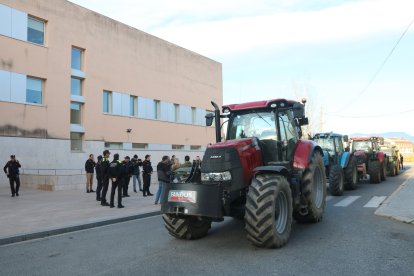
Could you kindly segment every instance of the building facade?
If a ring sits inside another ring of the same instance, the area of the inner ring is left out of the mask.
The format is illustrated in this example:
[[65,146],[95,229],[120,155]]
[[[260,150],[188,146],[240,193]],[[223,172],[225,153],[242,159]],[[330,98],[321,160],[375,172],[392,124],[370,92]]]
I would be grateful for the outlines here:
[[[15,154],[22,164],[22,179],[23,185],[52,190],[84,188],[84,164],[89,154],[100,155],[105,148],[122,156],[138,154],[140,158],[149,153],[155,166],[162,156],[175,154],[183,161],[185,155],[201,156],[207,144],[214,141],[214,128],[205,126],[205,114],[212,108],[210,102],[214,101],[222,106],[222,68],[220,63],[106,17],[65,0],[0,0],[0,155],[5,163],[11,154]],[[2,185],[6,185],[6,177],[2,175]]]

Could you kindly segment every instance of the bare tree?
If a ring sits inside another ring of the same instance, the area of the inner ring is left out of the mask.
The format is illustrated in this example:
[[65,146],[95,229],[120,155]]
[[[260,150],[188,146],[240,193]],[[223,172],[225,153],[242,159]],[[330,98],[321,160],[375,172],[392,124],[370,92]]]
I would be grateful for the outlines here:
[[304,138],[309,138],[313,136],[316,132],[322,132],[323,126],[323,108],[317,104],[317,101],[315,96],[311,89],[309,81],[304,82],[296,81],[292,81],[291,91],[295,99],[299,100],[306,99],[306,106],[305,111],[306,115],[309,119],[309,124],[303,127],[303,134]]

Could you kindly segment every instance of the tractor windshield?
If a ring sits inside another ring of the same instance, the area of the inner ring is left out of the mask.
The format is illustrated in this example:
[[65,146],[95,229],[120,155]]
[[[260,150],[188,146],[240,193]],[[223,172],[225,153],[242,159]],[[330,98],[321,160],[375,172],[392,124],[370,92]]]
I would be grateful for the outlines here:
[[275,116],[274,112],[253,112],[255,113],[239,114],[235,115],[230,121],[229,131],[228,132],[227,140],[256,137],[260,139],[260,140],[267,139],[277,140],[276,130],[275,123]]
[[352,143],[352,151],[370,151],[372,146],[370,141],[368,140],[354,140]]
[[317,138],[313,140],[322,148],[322,149],[332,153],[336,151],[335,150],[333,138]]

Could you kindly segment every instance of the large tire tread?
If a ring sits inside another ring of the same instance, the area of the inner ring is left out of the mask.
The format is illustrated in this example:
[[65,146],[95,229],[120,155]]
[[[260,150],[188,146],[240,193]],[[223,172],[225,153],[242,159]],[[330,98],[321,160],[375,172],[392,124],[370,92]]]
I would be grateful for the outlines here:
[[372,183],[377,184],[381,182],[381,165],[380,161],[376,160],[374,160],[369,162],[369,166],[368,171],[369,169],[370,183]]
[[173,216],[165,213],[162,217],[165,223],[165,227],[170,235],[176,238],[181,239],[185,239],[189,240],[198,239],[206,236],[208,232],[211,227],[211,221],[203,220],[199,220],[195,217],[190,217],[182,218]]
[[[290,186],[286,178],[280,175],[272,174],[270,175],[264,174],[256,176],[252,181],[247,196],[245,216],[247,239],[256,246],[267,248],[280,248],[286,244],[290,236],[292,221],[292,196]],[[280,234],[276,228],[278,221],[276,217],[276,211],[281,201],[285,209],[283,215],[286,221],[282,220],[283,230]],[[287,201],[280,200],[279,196]]]
[[329,190],[332,196],[340,196],[343,194],[344,188],[344,176],[342,167],[339,165],[332,165],[330,169],[329,180]]
[[[294,210],[293,215],[295,220],[300,223],[317,222],[321,221],[324,211],[326,203],[326,184],[325,169],[322,158],[321,154],[319,152],[315,152],[312,160],[304,171],[301,183],[302,187],[302,194],[304,197],[307,204],[307,214],[305,215],[301,214],[298,210]],[[323,196],[321,206],[316,206],[314,191],[314,173],[319,170],[321,183],[318,184],[321,185],[322,198]]]
[[345,189],[350,190],[355,190],[357,187],[358,182],[359,178],[357,169],[357,165],[356,160],[354,156],[351,156],[347,166],[344,171],[345,173]]

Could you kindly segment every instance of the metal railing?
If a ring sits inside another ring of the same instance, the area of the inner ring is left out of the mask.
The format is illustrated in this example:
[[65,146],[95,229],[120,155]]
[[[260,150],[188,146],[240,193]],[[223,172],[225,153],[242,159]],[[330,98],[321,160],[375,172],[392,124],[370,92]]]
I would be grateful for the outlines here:
[[81,175],[85,175],[85,170],[83,169],[37,169],[21,168],[20,170],[20,174],[23,175],[46,175],[50,176],[51,175],[58,176],[62,176]]

